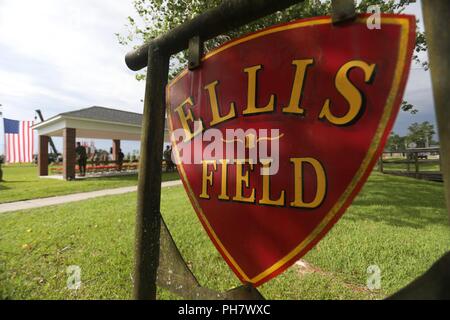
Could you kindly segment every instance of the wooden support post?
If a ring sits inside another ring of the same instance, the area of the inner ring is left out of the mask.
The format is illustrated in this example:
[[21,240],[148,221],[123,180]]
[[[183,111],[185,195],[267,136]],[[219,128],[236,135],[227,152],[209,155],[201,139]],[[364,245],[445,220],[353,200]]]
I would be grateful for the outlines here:
[[[434,0],[432,1],[422,1],[422,5],[428,48],[435,106],[436,111],[441,149],[441,167],[443,175],[448,212],[450,216],[450,97],[448,88],[448,84],[450,79],[450,60],[449,56],[450,48],[450,35],[447,31],[450,18],[450,1],[446,0]],[[450,299],[450,252],[448,252],[440,259],[425,273],[410,284],[392,296],[391,299],[415,300],[425,300],[436,299],[441,300]]]
[[418,178],[419,176],[419,153],[417,152],[415,152],[414,155],[415,172],[415,178]]
[[450,80],[450,59],[449,55],[450,49],[450,34],[448,31],[448,23],[450,20],[450,1],[446,0],[435,0],[431,1],[422,1],[426,39],[427,40],[434,99],[441,151],[441,170],[443,175],[448,212],[450,218],[450,94],[448,88]]
[[134,284],[134,299],[156,299],[156,281],[159,257],[160,243],[160,230],[161,226],[160,213],[161,179],[163,145],[165,118],[165,89],[168,80],[169,62],[169,55],[161,51],[157,45],[149,45],[148,63],[141,142],[141,152],[138,191],[136,228],[136,242]]
[[44,135],[40,135],[39,138],[39,142],[38,163],[38,170],[39,176],[48,176],[49,155],[48,154],[49,137]]
[[409,174],[410,170],[411,156],[412,153],[410,152],[406,154],[407,158],[407,171]]

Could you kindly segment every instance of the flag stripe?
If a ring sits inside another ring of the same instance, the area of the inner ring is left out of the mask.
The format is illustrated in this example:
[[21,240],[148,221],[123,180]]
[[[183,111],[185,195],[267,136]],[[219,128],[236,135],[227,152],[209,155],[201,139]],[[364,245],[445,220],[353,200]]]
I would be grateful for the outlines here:
[[13,145],[12,141],[13,142],[12,136],[13,135],[9,134],[8,138],[9,142],[8,140],[9,152],[9,160],[10,158],[9,162],[13,161],[14,149]]
[[16,135],[14,135],[13,138],[14,143],[15,159],[16,162],[20,162],[20,143],[19,138],[20,134]]
[[28,121],[25,121],[24,124],[24,144],[24,161],[28,163],[29,162],[30,162],[28,150],[29,138],[28,132],[29,128],[28,125]]
[[19,140],[19,142],[21,146],[20,150],[21,152],[20,158],[20,162],[25,162],[25,138],[25,127],[23,121],[21,124],[21,131],[22,135],[19,135],[20,142]]
[[28,157],[28,135],[28,121],[24,121],[23,129],[23,161],[25,162],[29,162]]
[[29,153],[33,156],[35,151],[34,150],[34,132],[32,128],[31,127],[32,127],[34,123],[32,120],[30,125],[31,138],[31,142],[32,140],[31,147],[31,153]]
[[9,162],[10,157],[9,150],[10,150],[9,145],[9,138],[8,134],[5,134],[5,150],[6,162]]
[[13,134],[9,134],[8,139],[9,137],[9,150],[10,158],[9,162],[14,162],[14,147]]
[[15,161],[15,156],[14,139],[14,134],[10,134],[9,137],[9,145],[11,152],[10,150],[11,155],[10,162],[14,163]]
[[28,121],[25,121],[24,124],[24,130],[23,128],[24,134],[24,144],[23,148],[24,152],[24,162],[29,162],[28,147],[29,140],[28,135]]
[[32,123],[31,125],[31,121],[29,121],[28,124],[28,154],[31,155],[31,159],[29,159],[31,163],[33,160],[33,152],[31,146],[32,143],[34,143],[30,140],[33,140],[33,129],[31,129]]
[[23,149],[22,147],[23,153],[23,162],[28,162],[27,147],[28,147],[27,138],[27,133],[28,129],[26,123],[26,121],[25,120],[22,127],[23,135]]

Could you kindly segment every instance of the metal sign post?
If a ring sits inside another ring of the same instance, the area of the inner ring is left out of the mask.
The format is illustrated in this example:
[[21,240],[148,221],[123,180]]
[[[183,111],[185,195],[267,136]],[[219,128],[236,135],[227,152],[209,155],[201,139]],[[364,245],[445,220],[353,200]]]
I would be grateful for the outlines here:
[[450,1],[444,0],[436,0],[434,1],[422,1],[424,19],[426,36],[427,40],[433,90],[437,122],[438,123],[439,139],[441,150],[441,170],[444,177],[445,189],[449,219],[450,217],[450,97],[449,92],[450,70],[450,36],[448,29],[450,18]]

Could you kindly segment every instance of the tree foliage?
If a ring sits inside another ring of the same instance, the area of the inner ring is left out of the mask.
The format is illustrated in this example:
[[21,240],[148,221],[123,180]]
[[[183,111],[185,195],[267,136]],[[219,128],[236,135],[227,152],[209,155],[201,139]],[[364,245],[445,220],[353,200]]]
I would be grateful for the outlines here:
[[436,133],[434,125],[427,121],[421,123],[413,122],[408,128],[408,134],[405,136],[401,136],[392,131],[389,137],[385,149],[391,151],[402,151],[408,148],[412,143],[418,148],[422,148],[429,147],[438,143],[439,142],[434,141],[433,137]]
[[391,151],[400,151],[406,149],[407,146],[406,137],[403,137],[393,132],[391,132],[391,133],[386,144],[386,145],[385,149]]
[[391,133],[386,144],[386,150],[393,151],[402,151],[406,149],[413,143],[416,148],[427,148],[433,145],[438,144],[438,142],[434,141],[433,137],[436,133],[435,129],[433,124],[427,121],[421,123],[413,122],[408,128],[408,134],[403,137],[399,135],[394,132]]
[[408,132],[407,139],[408,143],[414,142],[418,147],[428,147],[435,142],[433,142],[433,138],[434,134],[436,134],[435,130],[434,125],[427,121],[420,123],[415,122],[411,124],[408,128]]
[[[137,14],[133,17],[129,16],[125,32],[116,34],[120,44],[130,47],[134,45],[139,45],[163,34],[199,14],[220,4],[223,0],[132,0]],[[306,0],[283,11],[277,12],[210,40],[205,43],[205,51],[207,52],[234,38],[275,24],[287,22],[302,18],[329,15],[331,11],[331,0]],[[370,5],[378,5],[382,13],[401,13],[413,0],[362,0],[357,2],[357,12],[366,13]],[[187,56],[186,52],[182,52],[171,58],[169,78],[172,78],[186,67]],[[419,61],[419,53],[427,50],[424,33],[417,30],[415,53],[413,58],[427,69],[427,62]],[[413,105],[403,102],[402,109],[413,113],[417,112]],[[145,79],[144,74],[138,74],[136,79],[141,80]]]

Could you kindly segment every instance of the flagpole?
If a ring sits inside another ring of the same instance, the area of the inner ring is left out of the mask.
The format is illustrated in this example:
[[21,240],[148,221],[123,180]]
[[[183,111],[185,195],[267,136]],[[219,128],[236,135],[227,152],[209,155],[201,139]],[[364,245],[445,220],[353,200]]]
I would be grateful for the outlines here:
[[[5,141],[4,142],[5,137],[4,130],[3,111],[3,106],[4,105],[0,104],[0,139],[2,143],[1,142],[0,149],[0,156],[4,157],[2,162],[0,160],[0,166],[1,166],[3,161],[4,164],[6,162],[6,158]],[[1,173],[0,174],[0,181],[2,181],[2,178],[3,174]],[[0,169],[1,172],[1,168]]]

